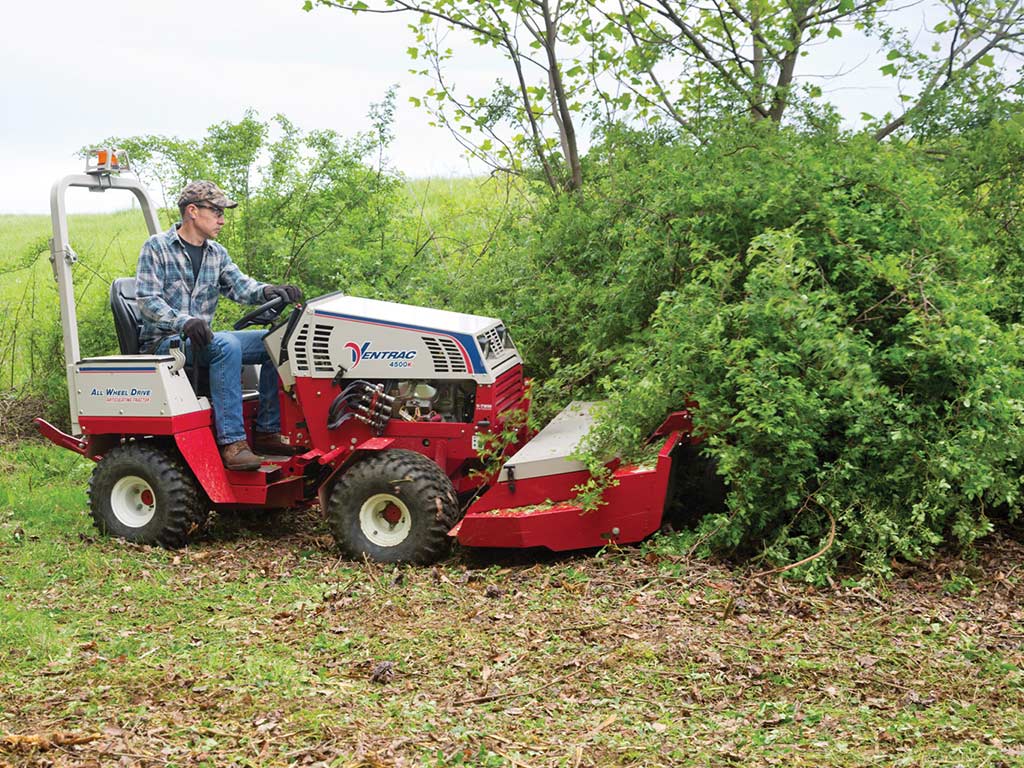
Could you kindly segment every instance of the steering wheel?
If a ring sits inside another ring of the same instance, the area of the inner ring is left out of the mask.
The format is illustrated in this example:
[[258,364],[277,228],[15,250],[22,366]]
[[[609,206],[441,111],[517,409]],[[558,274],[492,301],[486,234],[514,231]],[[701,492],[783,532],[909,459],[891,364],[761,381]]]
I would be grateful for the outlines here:
[[289,303],[282,296],[275,296],[249,312],[232,325],[235,330],[242,330],[254,325],[268,325],[278,318]]

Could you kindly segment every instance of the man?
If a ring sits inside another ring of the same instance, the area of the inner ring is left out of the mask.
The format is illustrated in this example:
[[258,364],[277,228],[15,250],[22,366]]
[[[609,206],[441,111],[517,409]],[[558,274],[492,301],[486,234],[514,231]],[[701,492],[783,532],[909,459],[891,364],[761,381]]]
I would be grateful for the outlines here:
[[[263,345],[263,330],[213,332],[210,327],[220,294],[242,304],[260,304],[277,296],[291,303],[302,301],[302,294],[296,286],[263,284],[243,274],[230,258],[225,248],[215,241],[223,225],[225,210],[238,205],[211,181],[197,181],[186,185],[177,202],[182,220],[166,232],[150,237],[142,247],[137,270],[136,298],[144,320],[139,342],[143,353],[166,354],[175,338],[183,337],[187,362],[209,366],[210,389],[217,439],[225,468],[236,470],[257,470],[262,462],[258,454],[286,454],[295,452],[281,437],[277,373]],[[252,450],[247,443],[242,410],[241,371],[244,364],[262,364],[259,380],[259,405]]]

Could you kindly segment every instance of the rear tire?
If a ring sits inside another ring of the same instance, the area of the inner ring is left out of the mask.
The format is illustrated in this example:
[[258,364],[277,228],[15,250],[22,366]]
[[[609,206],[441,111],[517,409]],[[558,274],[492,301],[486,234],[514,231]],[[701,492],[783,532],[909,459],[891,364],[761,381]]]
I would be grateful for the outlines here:
[[207,506],[192,474],[178,458],[154,445],[136,442],[115,447],[102,458],[94,470],[89,485],[90,512],[96,527],[102,533],[140,544],[156,544],[168,548],[178,548],[188,543],[190,536],[204,526],[207,516]]
[[678,448],[673,460],[665,518],[676,530],[694,527],[705,515],[726,512],[729,487],[717,472],[718,463],[716,459],[703,456],[701,445],[685,444]]
[[433,563],[447,554],[451,543],[447,533],[459,519],[459,506],[451,481],[433,461],[418,453],[406,450],[390,450],[369,456],[342,473],[330,495],[327,509],[329,525],[340,552],[353,559],[365,557],[381,562]]

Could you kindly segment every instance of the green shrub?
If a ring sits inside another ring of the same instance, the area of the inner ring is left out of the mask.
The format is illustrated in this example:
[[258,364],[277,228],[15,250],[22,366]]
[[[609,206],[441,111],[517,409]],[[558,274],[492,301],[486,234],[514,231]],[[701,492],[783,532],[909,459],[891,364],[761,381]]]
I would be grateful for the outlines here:
[[834,521],[838,535],[826,554],[806,572],[812,578],[845,561],[883,572],[891,557],[923,558],[944,542],[967,545],[990,530],[988,511],[997,506],[1018,509],[1023,391],[1019,327],[999,320],[1014,316],[1017,300],[1000,289],[1001,254],[975,232],[983,227],[942,182],[933,160],[915,147],[879,145],[868,140],[753,129],[743,134],[728,134],[701,148],[650,146],[638,134],[609,138],[584,198],[554,201],[521,239],[537,250],[519,254],[519,262],[533,265],[532,342],[557,351],[540,394],[554,398],[604,392],[611,401],[592,444],[594,458],[634,451],[669,410],[697,400],[696,425],[707,434],[706,448],[731,486],[727,512],[700,524],[707,546],[719,552],[760,553],[772,565],[794,561],[822,549]]

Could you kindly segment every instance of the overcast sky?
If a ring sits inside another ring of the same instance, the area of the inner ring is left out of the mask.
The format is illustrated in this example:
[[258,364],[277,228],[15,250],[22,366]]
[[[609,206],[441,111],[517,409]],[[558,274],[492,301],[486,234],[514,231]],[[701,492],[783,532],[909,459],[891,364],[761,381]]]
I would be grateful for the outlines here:
[[[381,101],[389,85],[400,84],[394,144],[389,154],[393,165],[410,177],[467,175],[471,170],[448,131],[428,126],[428,115],[408,104],[409,95],[420,95],[429,83],[410,74],[406,50],[412,42],[405,16],[360,15],[326,9],[304,13],[301,0],[177,0],[168,4],[142,0],[52,0],[6,4],[5,39],[0,49],[0,138],[4,161],[0,187],[0,213],[47,213],[50,187],[60,177],[84,169],[75,151],[111,135],[163,134],[199,139],[213,123],[239,120],[250,107],[267,120],[280,111],[301,129],[332,128],[347,136],[368,127],[367,112],[372,103]],[[841,48],[834,45],[828,58],[818,56],[803,72],[825,75],[856,68],[855,74],[830,94],[850,114],[877,108],[887,89],[877,76],[878,59],[864,42],[847,35]],[[476,86],[478,94],[488,92],[502,71],[500,60],[460,45],[453,75],[460,86]],[[69,191],[71,213],[125,208],[131,196]]]
[[[201,139],[208,126],[225,120],[236,121],[251,107],[267,120],[280,111],[301,129],[332,128],[347,136],[369,127],[366,114],[371,104],[382,100],[389,85],[400,84],[395,143],[390,154],[393,164],[410,176],[467,175],[469,167],[446,130],[429,127],[427,115],[408,104],[408,96],[422,94],[426,80],[408,74],[411,64],[405,52],[411,43],[407,18],[360,15],[326,9],[304,13],[301,0],[177,0],[168,4],[142,0],[49,0],[12,4],[5,8],[5,39],[0,49],[0,142],[5,159],[0,188],[0,212],[48,212],[50,185],[63,176],[85,168],[75,154],[79,148],[112,135],[162,134]],[[69,191],[72,212],[125,207],[131,196]],[[459,82],[493,84],[497,72],[487,72],[484,57],[476,57]]]

